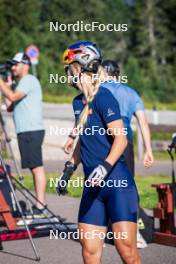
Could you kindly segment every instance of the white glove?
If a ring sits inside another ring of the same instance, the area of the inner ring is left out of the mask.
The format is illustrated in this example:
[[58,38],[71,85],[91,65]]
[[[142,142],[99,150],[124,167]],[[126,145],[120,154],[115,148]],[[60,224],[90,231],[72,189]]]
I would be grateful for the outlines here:
[[96,167],[89,176],[87,180],[90,182],[91,182],[92,185],[93,186],[91,187],[100,185],[101,181],[104,180],[111,169],[112,167],[108,162],[104,161],[104,162]]

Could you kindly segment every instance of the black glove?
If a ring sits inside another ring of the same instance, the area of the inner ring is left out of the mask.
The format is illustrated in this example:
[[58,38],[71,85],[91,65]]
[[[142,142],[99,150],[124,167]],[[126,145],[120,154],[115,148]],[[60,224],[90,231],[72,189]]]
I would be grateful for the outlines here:
[[63,171],[63,175],[62,176],[58,182],[56,189],[56,190],[58,194],[59,195],[63,195],[67,193],[67,190],[66,190],[68,182],[73,174],[74,170],[75,171],[77,167],[78,166],[74,164],[69,161],[68,160],[65,164],[65,167]]
[[92,186],[97,186],[102,182],[100,181],[105,180],[108,174],[111,170],[112,169],[112,165],[110,164],[106,161],[103,162],[94,169],[90,175],[89,174],[88,181],[90,181],[92,184]]

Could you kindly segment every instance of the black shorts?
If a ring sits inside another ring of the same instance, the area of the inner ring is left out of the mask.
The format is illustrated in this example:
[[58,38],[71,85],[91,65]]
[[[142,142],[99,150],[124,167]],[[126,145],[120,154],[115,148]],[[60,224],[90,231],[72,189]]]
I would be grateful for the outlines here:
[[17,134],[18,139],[18,143],[21,157],[21,164],[22,168],[28,168],[32,169],[41,166],[43,166],[42,153],[42,145],[44,137],[45,132],[44,130],[41,130],[37,131],[24,132]]
[[124,154],[126,164],[128,168],[134,177],[135,172],[134,159],[134,149],[133,144],[132,142],[128,142],[128,144],[123,154]]

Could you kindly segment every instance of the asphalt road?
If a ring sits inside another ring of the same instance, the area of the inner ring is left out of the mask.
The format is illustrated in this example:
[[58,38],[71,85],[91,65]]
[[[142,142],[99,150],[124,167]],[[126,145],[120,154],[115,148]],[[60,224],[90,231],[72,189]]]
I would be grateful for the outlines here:
[[[51,239],[48,237],[43,238],[35,238],[34,241],[37,247],[41,259],[40,264],[57,264],[61,263],[68,264],[81,264],[83,263],[81,255],[81,248],[79,243],[71,240]],[[3,242],[4,250],[0,252],[0,264],[29,264],[34,263],[34,255],[28,240],[17,240],[19,241]],[[172,247],[158,245],[156,244],[150,244],[146,249],[140,250],[140,254],[143,262],[143,264],[175,264],[176,256],[176,249]],[[67,222],[76,222],[79,205],[80,200],[76,198],[71,198],[66,196],[57,198],[59,196],[49,194],[51,195],[47,195],[47,201],[49,206],[55,213],[67,218]],[[114,246],[105,244],[106,246],[103,251],[102,264],[122,264],[119,256],[114,247]]]
[[[44,238],[33,239],[38,249],[41,259],[40,264],[47,264],[49,263],[54,264],[59,263],[70,264],[83,264],[81,256],[81,248],[78,242],[70,240],[63,240],[49,239],[49,236]],[[3,242],[4,250],[0,254],[0,264],[23,264],[34,263],[34,256],[30,244],[28,240],[18,240],[20,241]],[[176,264],[176,249],[174,248],[154,244],[150,244],[146,249],[140,251],[141,256],[144,264]],[[64,197],[59,198],[54,195],[47,195],[48,204],[55,213],[67,218],[67,221],[76,223],[79,204],[79,199]],[[44,119],[52,119],[73,121],[73,116],[72,107],[68,105],[44,104]],[[144,169],[142,164],[139,162],[136,163],[136,170],[138,174],[143,175],[159,174],[170,175],[171,169],[169,161],[161,162],[156,162],[152,168],[148,170]],[[102,262],[104,264],[109,264],[122,263],[118,255],[115,250],[114,246],[108,245],[104,248]],[[158,112],[157,120],[161,123],[172,124],[176,124],[176,116],[175,112],[170,111]],[[63,161],[46,161],[45,163],[47,172],[51,172],[60,170],[61,171],[63,167]],[[153,111],[147,111],[149,119],[152,123]]]
[[[57,104],[47,103],[43,103],[44,118],[50,119],[67,120],[73,120],[74,118],[73,116],[73,112],[71,104]],[[167,111],[169,110],[160,111],[146,110],[146,112],[148,119],[151,124],[157,123],[160,124],[171,125],[175,125],[176,123],[176,111]]]
[[[43,109],[44,119],[52,119],[63,120],[72,121],[74,120],[73,111],[71,104],[61,104],[47,103],[43,103]],[[176,125],[176,111],[170,111],[166,110],[160,111],[146,110],[146,112],[148,119],[149,123],[154,124]],[[9,113],[3,112],[4,115],[10,115]]]

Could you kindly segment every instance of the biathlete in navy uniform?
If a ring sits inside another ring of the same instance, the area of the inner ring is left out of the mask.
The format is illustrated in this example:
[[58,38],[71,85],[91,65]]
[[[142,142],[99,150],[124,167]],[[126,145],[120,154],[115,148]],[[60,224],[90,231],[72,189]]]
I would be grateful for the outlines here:
[[[82,41],[69,46],[64,53],[64,61],[65,69],[73,86],[80,90],[81,94],[76,97],[73,101],[73,107],[75,115],[76,125],[79,132],[79,139],[72,156],[70,160],[66,162],[61,180],[67,183],[80,162],[84,165],[85,182],[78,217],[80,237],[83,259],[85,264],[97,264],[101,263],[101,259],[104,240],[107,230],[108,222],[111,221],[114,240],[115,245],[124,263],[129,264],[140,264],[141,262],[136,245],[137,222],[138,206],[138,194],[133,176],[128,169],[124,161],[123,153],[127,145],[127,141],[118,103],[109,90],[103,87],[104,72],[101,66],[101,54],[95,43],[87,41]],[[61,186],[61,181],[58,181],[57,192],[62,195],[65,191],[65,186]]]

